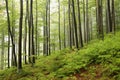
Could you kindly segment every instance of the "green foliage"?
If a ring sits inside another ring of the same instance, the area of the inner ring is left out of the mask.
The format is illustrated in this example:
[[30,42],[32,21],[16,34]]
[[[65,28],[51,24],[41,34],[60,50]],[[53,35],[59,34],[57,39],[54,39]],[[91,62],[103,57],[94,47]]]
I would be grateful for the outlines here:
[[82,69],[83,70],[88,70],[88,73],[92,75],[84,74],[86,76],[91,76],[91,79],[95,79],[93,78],[97,75],[95,72],[98,68],[94,67],[97,65],[103,66],[102,67],[100,71],[100,73],[103,80],[107,79],[106,76],[111,78],[111,80],[119,80],[120,78],[120,67],[119,69],[120,63],[120,37],[119,39],[120,34],[119,32],[115,35],[117,36],[114,36],[110,34],[106,36],[104,41],[98,41],[100,40],[92,41],[89,44],[80,50],[79,51],[75,49],[69,50],[71,49],[67,48],[63,50],[54,52],[54,53],[49,56],[43,56],[38,59],[34,67],[29,66],[31,65],[24,66],[23,71],[19,74],[16,73],[16,69],[14,68],[8,69],[4,71],[0,72],[0,79],[10,80],[8,79],[17,80],[17,79],[20,80],[52,80],[50,79],[57,80],[65,80],[67,79],[76,80],[75,74],[83,73]]
[[5,79],[7,75],[8,77],[11,73],[15,74],[14,73],[16,69],[17,68],[12,67],[12,68],[4,70],[5,71],[0,71],[0,80],[4,79],[4,77]]

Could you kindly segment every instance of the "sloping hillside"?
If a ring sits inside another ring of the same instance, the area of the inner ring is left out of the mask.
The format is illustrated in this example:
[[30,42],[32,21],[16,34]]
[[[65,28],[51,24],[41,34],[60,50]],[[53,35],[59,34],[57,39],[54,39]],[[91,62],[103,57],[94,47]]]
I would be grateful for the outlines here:
[[0,72],[0,80],[120,80],[120,33],[117,33],[116,36],[114,36],[110,34],[106,36],[104,41],[96,40],[90,42],[89,45],[86,46],[80,50],[72,49],[73,50],[67,49],[65,49],[61,51],[58,51],[49,56],[39,57],[36,63],[32,68],[31,65],[24,65],[23,70],[20,74],[17,73],[15,68],[13,68],[6,70]]

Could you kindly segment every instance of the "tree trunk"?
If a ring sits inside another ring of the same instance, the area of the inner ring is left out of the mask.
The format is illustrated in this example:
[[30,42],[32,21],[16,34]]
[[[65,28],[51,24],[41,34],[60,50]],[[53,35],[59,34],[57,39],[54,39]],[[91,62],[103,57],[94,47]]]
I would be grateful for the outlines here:
[[2,42],[1,46],[2,44],[1,56],[1,70],[3,70],[5,66],[4,67],[4,63],[5,65],[4,60],[5,62],[4,58],[5,54],[4,53],[4,36],[5,38],[4,34],[4,30],[2,30]]
[[77,0],[78,13],[78,21],[79,25],[78,23],[79,29],[79,35],[80,47],[83,47],[83,43],[82,38],[83,40],[82,36],[81,25],[81,20],[80,11],[79,0]]
[[107,15],[108,22],[108,26],[109,30],[108,32],[112,32],[112,22],[111,18],[112,20],[111,15],[110,4],[110,0],[107,0],[107,11],[108,15],[107,13],[108,17]]
[[10,68],[10,35],[8,31],[8,68]]
[[65,13],[65,6],[64,9],[64,13],[63,11],[64,19],[64,48],[66,48],[66,26],[65,22],[66,24]]
[[19,26],[19,38],[18,51],[18,71],[19,73],[22,68],[22,28],[23,14],[23,0],[20,0],[20,13]]
[[68,0],[68,13],[69,25],[69,45],[71,49],[72,47],[72,38],[71,35],[72,37],[71,31],[72,33],[71,28],[71,18],[70,14],[71,12],[70,8],[72,8],[70,6],[71,2],[72,1]]
[[30,64],[31,62],[31,24],[30,19],[29,6],[29,1],[27,0],[26,3],[27,1],[26,5],[27,3],[27,9],[28,21],[28,58]]
[[49,7],[49,28],[48,26],[49,36],[48,34],[49,38],[48,36],[49,40],[49,45],[48,43],[49,51],[49,56],[51,53],[51,46],[50,33],[50,0],[49,1],[49,5],[48,3]]
[[34,31],[33,18],[33,0],[30,0],[30,26],[32,30],[31,31],[31,51],[32,57],[31,55],[32,59],[32,66],[35,62],[35,52],[34,48],[35,50],[34,45]]
[[114,4],[114,0],[112,0],[112,30],[115,34],[115,15]]
[[27,45],[27,27],[28,15],[28,11],[27,2],[28,4],[27,0],[26,1],[26,11],[25,22],[25,26],[24,30],[25,28],[24,33],[24,61],[26,65],[27,63],[27,47],[26,49]]
[[86,20],[85,13],[86,15],[85,8],[85,0],[83,0],[83,21],[84,33],[84,43],[86,43],[87,42],[86,37],[86,23],[85,25]]
[[103,26],[103,21],[102,8],[102,0],[98,0],[96,1],[97,7],[97,20],[98,32],[99,38],[103,40],[104,39]]
[[90,39],[89,26],[89,20],[88,7],[88,0],[86,0],[86,42],[88,43]]
[[[8,28],[8,32],[11,38],[12,43],[12,47],[15,49],[15,46],[13,36],[10,26],[11,26],[10,21],[10,19],[8,7],[8,0],[5,0],[6,4],[6,8],[7,16]],[[15,65],[17,68],[17,60],[15,52],[15,51],[14,49],[14,53],[11,54],[15,57],[14,58]]]
[[74,26],[75,34],[75,38],[76,48],[78,49],[79,48],[78,44],[78,40],[77,27],[76,18],[75,14],[74,1],[75,0],[72,0],[72,4],[73,16]]
[[61,32],[60,28],[61,30],[60,25],[60,0],[58,0],[58,16],[59,14],[58,22],[58,26],[59,38],[59,50],[61,50],[61,35],[60,32]]
[[35,48],[36,52],[35,50],[36,55],[40,54],[38,52],[38,30],[37,32],[38,28],[38,0],[36,0],[36,30],[35,28],[36,32],[36,50]]

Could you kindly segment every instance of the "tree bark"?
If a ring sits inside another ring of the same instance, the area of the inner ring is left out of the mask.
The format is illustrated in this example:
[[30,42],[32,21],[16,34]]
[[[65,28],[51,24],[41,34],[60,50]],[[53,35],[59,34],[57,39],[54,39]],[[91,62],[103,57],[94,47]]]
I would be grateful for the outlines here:
[[70,6],[71,2],[72,1],[68,0],[68,13],[69,25],[69,45],[71,49],[72,47],[72,38],[71,35],[72,37],[71,31],[72,33],[71,28],[71,18],[70,14],[71,12],[70,8],[72,8]]
[[31,51],[32,57],[31,55],[32,59],[32,66],[35,62],[35,52],[34,48],[35,50],[34,45],[34,31],[33,18],[33,0],[30,0],[30,26],[32,30],[31,31]]
[[97,7],[97,20],[98,32],[99,38],[103,40],[104,39],[103,26],[103,21],[102,8],[102,0],[98,0],[96,1]]
[[83,40],[82,36],[81,25],[81,20],[80,11],[79,0],[77,0],[78,13],[78,21],[79,31],[79,35],[80,47],[83,47],[83,43],[82,38]]
[[66,26],[65,22],[66,24],[65,13],[65,7],[63,8],[64,10],[63,14],[64,16],[64,48],[66,48]]
[[[6,8],[7,16],[8,28],[8,32],[10,36],[12,44],[12,47],[15,49],[15,46],[13,36],[12,32],[10,26],[11,28],[10,19],[8,7],[8,0],[5,0],[6,4]],[[15,65],[17,68],[17,60],[15,52],[15,51],[14,49],[14,53],[11,54],[15,57],[14,58]]]
[[61,30],[60,25],[60,0],[58,0],[58,16],[59,14],[58,22],[58,26],[59,38],[59,50],[61,50],[61,35],[60,32],[61,32],[60,28]]
[[74,26],[75,34],[75,38],[76,48],[78,49],[79,48],[78,44],[78,40],[77,27],[76,18],[75,13],[74,0],[72,0],[72,4],[73,16]]
[[20,12],[19,25],[19,38],[18,51],[18,71],[19,73],[22,68],[22,26],[23,22],[22,24],[23,16],[23,0],[20,0]]

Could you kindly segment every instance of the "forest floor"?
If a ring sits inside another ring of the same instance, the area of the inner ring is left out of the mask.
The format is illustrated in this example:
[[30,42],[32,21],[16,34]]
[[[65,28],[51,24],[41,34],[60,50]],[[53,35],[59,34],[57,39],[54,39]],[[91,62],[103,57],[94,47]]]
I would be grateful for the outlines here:
[[53,53],[49,56],[41,56],[37,58],[36,62],[32,68],[31,64],[23,66],[23,70],[19,73],[17,73],[17,69],[13,67],[9,69],[3,70],[5,71],[0,71],[0,80],[120,80],[120,32],[117,32],[115,36],[111,34],[107,35],[106,36],[104,41],[100,40],[95,40],[91,41],[88,45],[84,46],[81,50],[73,49],[72,50],[67,48],[61,51],[57,51]]

